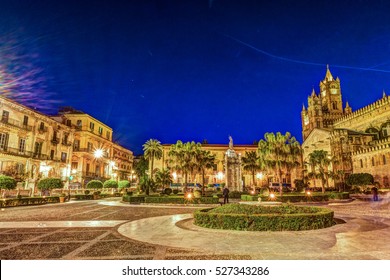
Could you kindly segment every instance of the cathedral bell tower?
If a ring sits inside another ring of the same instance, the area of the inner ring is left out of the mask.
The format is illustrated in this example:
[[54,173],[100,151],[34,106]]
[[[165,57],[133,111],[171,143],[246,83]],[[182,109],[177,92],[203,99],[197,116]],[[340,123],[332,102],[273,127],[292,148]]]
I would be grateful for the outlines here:
[[311,95],[308,98],[308,106],[307,110],[304,106],[301,112],[303,141],[306,139],[313,129],[317,128],[326,129],[331,128],[335,120],[339,119],[346,114],[353,110],[348,105],[344,112],[339,78],[334,79],[332,74],[329,69],[328,64],[327,67],[325,77],[319,84],[320,92],[317,94],[313,88]]

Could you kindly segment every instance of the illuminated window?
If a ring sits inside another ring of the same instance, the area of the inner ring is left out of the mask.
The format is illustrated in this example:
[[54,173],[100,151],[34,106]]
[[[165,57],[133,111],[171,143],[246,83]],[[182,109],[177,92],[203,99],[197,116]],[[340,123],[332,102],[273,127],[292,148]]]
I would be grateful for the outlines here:
[[19,152],[23,152],[25,151],[26,141],[25,139],[20,139],[19,142]]
[[8,137],[9,137],[8,133],[0,133],[0,149],[2,150],[6,150],[8,145]]

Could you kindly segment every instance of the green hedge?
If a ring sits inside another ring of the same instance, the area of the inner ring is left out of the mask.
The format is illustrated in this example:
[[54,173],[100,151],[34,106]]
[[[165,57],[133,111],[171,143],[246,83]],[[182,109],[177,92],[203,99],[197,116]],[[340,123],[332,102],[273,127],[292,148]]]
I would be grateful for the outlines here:
[[93,194],[74,194],[76,195],[72,195],[71,198],[73,198],[77,200],[93,200],[94,197]]
[[145,197],[145,203],[153,203],[174,204],[218,204],[219,202],[219,198],[217,197],[204,197],[194,198],[190,200],[185,199],[183,196],[164,196],[156,197],[149,196]]
[[[329,209],[317,207],[308,207],[289,205],[274,206],[270,207],[246,205],[238,205],[231,204],[212,209],[204,209],[195,211],[194,216],[194,223],[199,226],[210,228],[235,230],[258,231],[293,231],[319,229],[332,226],[334,223],[333,218],[334,212]],[[280,214],[276,214],[279,210]]]
[[12,198],[4,199],[0,200],[0,207],[2,208],[9,207],[24,206],[37,205],[41,205],[49,203],[59,203],[59,198],[58,196],[52,197],[38,197],[18,198]]
[[329,199],[329,194],[316,193],[312,193],[312,195],[308,196],[305,194],[284,194],[280,197],[279,195],[275,193],[275,199],[272,200],[269,196],[261,196],[245,195],[241,195],[241,200],[246,201],[258,201],[258,198],[261,197],[261,201],[276,201],[285,203],[304,202],[313,202],[328,201]]
[[103,183],[99,180],[92,180],[88,182],[86,186],[87,189],[102,189],[103,187]]
[[241,195],[241,200],[244,201],[258,201],[259,196],[247,195]]
[[159,204],[157,203],[166,204],[218,204],[219,202],[219,198],[217,197],[208,197],[194,198],[190,200],[185,199],[184,196],[133,196],[125,195],[122,197],[122,201],[132,203],[154,203]]
[[332,193],[328,193],[329,199],[348,199],[350,198],[349,193],[350,192],[330,192]]
[[107,180],[103,183],[103,187],[106,188],[118,188],[118,182],[115,180]]

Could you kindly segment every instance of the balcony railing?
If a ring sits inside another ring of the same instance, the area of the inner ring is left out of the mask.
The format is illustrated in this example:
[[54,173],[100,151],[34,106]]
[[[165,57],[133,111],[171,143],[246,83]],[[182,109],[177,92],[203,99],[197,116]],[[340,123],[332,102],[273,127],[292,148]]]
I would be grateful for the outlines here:
[[72,146],[72,143],[68,141],[62,140],[61,144],[65,146]]
[[6,125],[9,125],[15,127],[20,128],[27,131],[32,131],[32,126],[28,125],[26,125],[17,120],[10,118],[2,118],[0,121],[2,123]]
[[58,145],[56,144],[60,143],[60,139],[56,137],[54,137],[51,139],[51,143],[55,145]]

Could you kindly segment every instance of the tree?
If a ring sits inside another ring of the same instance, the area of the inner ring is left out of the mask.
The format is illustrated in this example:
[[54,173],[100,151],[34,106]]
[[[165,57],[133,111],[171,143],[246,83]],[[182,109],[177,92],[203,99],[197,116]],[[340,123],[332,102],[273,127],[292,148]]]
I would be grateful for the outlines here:
[[184,143],[178,139],[177,143],[172,145],[169,152],[170,161],[170,166],[175,170],[181,172],[184,176],[184,185],[186,189],[188,180],[188,175],[196,172],[197,167],[195,157],[196,159],[196,154],[201,147],[201,143],[189,142]]
[[115,180],[107,180],[103,183],[103,187],[106,188],[118,188],[118,182]]
[[349,175],[349,176],[346,182],[346,183],[348,186],[359,187],[361,186],[365,188],[367,185],[371,185],[374,184],[374,179],[372,175],[368,173],[357,173]]
[[212,152],[206,150],[198,149],[195,155],[196,168],[202,175],[202,193],[203,197],[205,193],[204,191],[205,185],[205,173],[207,169],[212,169],[215,165],[215,155],[211,153]]
[[17,183],[15,179],[9,176],[1,175],[0,176],[0,189],[9,189],[7,190],[15,189],[17,185]]
[[264,135],[264,139],[260,140],[258,146],[259,161],[266,166],[267,169],[272,169],[276,175],[279,185],[280,196],[282,193],[282,188],[281,184],[282,180],[282,174],[284,170],[288,174],[292,168],[299,165],[299,160],[301,153],[299,142],[287,131],[284,135],[279,132],[275,133],[267,133]]
[[170,186],[170,185],[173,181],[172,176],[169,169],[161,169],[163,170],[158,170],[155,175],[155,182],[158,187],[165,188]]
[[157,159],[161,159],[163,154],[161,142],[155,139],[149,139],[143,146],[144,155],[145,159],[149,160],[150,164],[150,177],[153,181],[154,164],[154,160]]
[[332,162],[332,158],[329,156],[327,151],[321,150],[314,150],[313,152],[309,154],[309,163],[311,167],[313,175],[312,176],[321,180],[321,184],[322,192],[323,194],[325,191],[325,186],[329,188],[329,184],[328,180],[330,176],[329,166]]
[[99,189],[103,188],[103,183],[99,180],[92,180],[88,182],[86,186],[86,188]]
[[139,178],[144,177],[142,176],[146,175],[146,171],[148,170],[149,166],[149,161],[143,156],[141,156],[139,160],[134,164],[134,168],[135,172]]
[[122,180],[118,182],[118,188],[122,189],[125,188],[129,188],[130,186],[130,182],[127,180]]
[[145,191],[145,194],[148,195],[149,195],[150,192],[151,191],[149,190],[154,188],[154,181],[146,175],[144,175],[144,176],[140,178],[140,186],[141,190]]
[[39,181],[37,187],[41,190],[49,190],[59,188],[63,188],[63,183],[60,178],[44,178]]
[[256,172],[260,170],[259,159],[259,158],[256,151],[250,151],[245,153],[245,156],[242,157],[242,165],[243,169],[251,174],[252,180],[252,184],[253,186],[257,186],[256,182],[255,177]]

